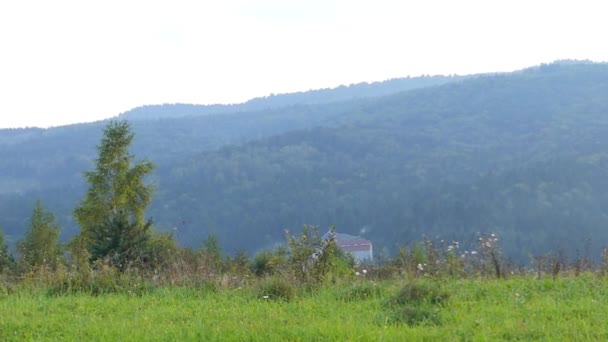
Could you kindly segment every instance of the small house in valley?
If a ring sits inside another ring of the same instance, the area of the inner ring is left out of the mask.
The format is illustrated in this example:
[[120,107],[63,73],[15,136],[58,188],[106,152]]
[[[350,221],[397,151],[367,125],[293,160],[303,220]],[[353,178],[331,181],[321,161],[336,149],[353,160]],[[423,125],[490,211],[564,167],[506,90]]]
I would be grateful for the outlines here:
[[[335,237],[336,243],[338,248],[345,253],[352,255],[355,261],[360,262],[373,262],[373,246],[371,241],[358,236],[355,236],[336,232]],[[329,231],[324,237],[324,239],[328,237]]]

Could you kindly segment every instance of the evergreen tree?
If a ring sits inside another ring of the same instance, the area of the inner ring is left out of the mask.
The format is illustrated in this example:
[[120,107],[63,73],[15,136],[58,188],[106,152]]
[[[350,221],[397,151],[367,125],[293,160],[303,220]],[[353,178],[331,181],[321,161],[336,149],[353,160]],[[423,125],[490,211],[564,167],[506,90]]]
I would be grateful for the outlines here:
[[14,260],[12,256],[9,252],[8,250],[8,246],[6,244],[4,240],[4,236],[3,231],[0,226],[0,275],[6,273],[10,270],[12,265],[14,264]]
[[216,273],[221,270],[222,262],[222,254],[220,245],[216,235],[214,234],[209,234],[207,238],[203,243],[201,248],[201,252],[205,265],[210,268],[210,272]]
[[42,205],[41,201],[37,201],[32,214],[30,226],[26,232],[23,240],[18,243],[18,249],[20,253],[19,264],[27,270],[32,270],[45,267],[55,268],[61,255],[61,250],[58,245],[59,231],[59,225],[56,221],[54,214],[45,210]]
[[75,210],[74,215],[81,228],[81,236],[76,239],[83,239],[91,260],[105,259],[123,270],[136,260],[143,250],[146,242],[150,235],[151,222],[144,219],[145,211],[151,200],[153,190],[152,186],[145,184],[144,179],[153,169],[153,164],[148,161],[134,162],[134,158],[128,151],[134,137],[129,124],[125,121],[111,121],[104,130],[102,140],[98,150],[99,156],[94,170],[85,173],[85,178],[89,184],[89,188],[85,198]]

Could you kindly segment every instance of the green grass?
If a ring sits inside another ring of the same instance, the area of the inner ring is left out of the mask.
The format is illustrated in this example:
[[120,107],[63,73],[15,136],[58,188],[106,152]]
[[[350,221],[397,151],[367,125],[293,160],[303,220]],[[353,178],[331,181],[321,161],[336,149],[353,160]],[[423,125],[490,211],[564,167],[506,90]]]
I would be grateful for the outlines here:
[[[8,294],[0,294],[0,340],[55,340],[104,341],[108,340],[169,341],[177,340],[274,341],[309,341],[313,340],[366,341],[443,340],[447,341],[538,340],[564,341],[608,340],[608,280],[590,276],[552,280],[538,280],[530,278],[514,278],[507,280],[450,280],[421,282],[423,288],[438,288],[443,297],[440,302],[408,299],[410,303],[396,300],[407,283],[394,281],[377,284],[363,282],[323,288],[313,292],[299,292],[289,300],[264,299],[257,288],[213,291],[193,288],[158,288],[142,294],[117,293],[94,296],[83,294],[52,296],[41,290],[21,290]],[[394,316],[419,310],[432,313],[436,319],[418,321],[412,325],[403,320],[394,320]]]

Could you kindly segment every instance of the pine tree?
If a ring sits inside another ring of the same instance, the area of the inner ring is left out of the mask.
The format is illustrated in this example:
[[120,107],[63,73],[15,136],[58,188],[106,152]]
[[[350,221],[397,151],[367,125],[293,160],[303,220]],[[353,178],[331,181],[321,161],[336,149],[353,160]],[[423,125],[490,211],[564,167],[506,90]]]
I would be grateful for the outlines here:
[[9,253],[8,248],[4,240],[4,236],[3,231],[0,226],[0,275],[5,274],[11,269],[14,263],[14,260],[11,254]]
[[85,173],[85,177],[90,186],[85,198],[75,210],[74,215],[81,228],[81,235],[74,240],[82,244],[83,240],[91,260],[106,260],[123,270],[136,260],[141,253],[150,234],[151,222],[144,219],[146,207],[150,204],[153,190],[152,186],[145,184],[144,179],[153,169],[153,164],[148,161],[134,162],[134,158],[128,151],[134,137],[129,124],[125,121],[112,121],[105,127],[101,144],[98,148],[99,156],[94,170]]
[[56,267],[61,256],[61,250],[58,244],[59,232],[59,225],[56,221],[55,216],[50,212],[44,210],[41,201],[37,201],[34,208],[31,219],[30,226],[26,232],[23,240],[18,243],[18,248],[20,255],[19,260],[19,264],[27,270],[33,270],[45,267],[53,269]]

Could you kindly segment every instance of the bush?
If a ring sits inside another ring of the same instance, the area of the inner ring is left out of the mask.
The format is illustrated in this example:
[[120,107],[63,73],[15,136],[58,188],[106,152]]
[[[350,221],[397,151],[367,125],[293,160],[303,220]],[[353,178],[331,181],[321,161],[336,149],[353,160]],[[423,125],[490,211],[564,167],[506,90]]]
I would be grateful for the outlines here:
[[392,298],[392,303],[399,305],[418,305],[429,304],[433,305],[437,304],[441,304],[449,298],[449,294],[441,289],[440,285],[436,283],[430,282],[416,281],[418,282],[411,282],[405,285],[396,296]]
[[319,286],[332,268],[332,264],[337,249],[335,237],[335,228],[331,226],[328,233],[324,239],[319,235],[318,228],[313,226],[304,225],[300,236],[293,236],[287,230],[286,233],[288,248],[288,259],[291,270],[293,274],[301,285],[305,285],[309,287]]
[[163,272],[169,269],[180,255],[180,249],[172,234],[167,234],[157,233],[151,235],[145,246],[142,266],[148,269],[158,272]]
[[282,278],[276,277],[271,277],[262,280],[259,284],[258,292],[258,296],[263,299],[280,300],[289,301],[295,297],[296,291],[293,285],[286,280]]
[[431,282],[418,281],[408,283],[401,289],[397,295],[391,298],[387,306],[390,311],[385,320],[385,324],[407,324],[411,326],[422,324],[441,324],[438,315],[439,311],[436,306],[440,306],[448,300],[449,294],[441,289],[439,284]]
[[264,251],[255,255],[253,259],[250,264],[250,269],[252,273],[259,277],[273,275],[277,272],[280,267],[283,266],[286,262],[282,256],[278,253],[271,251]]

